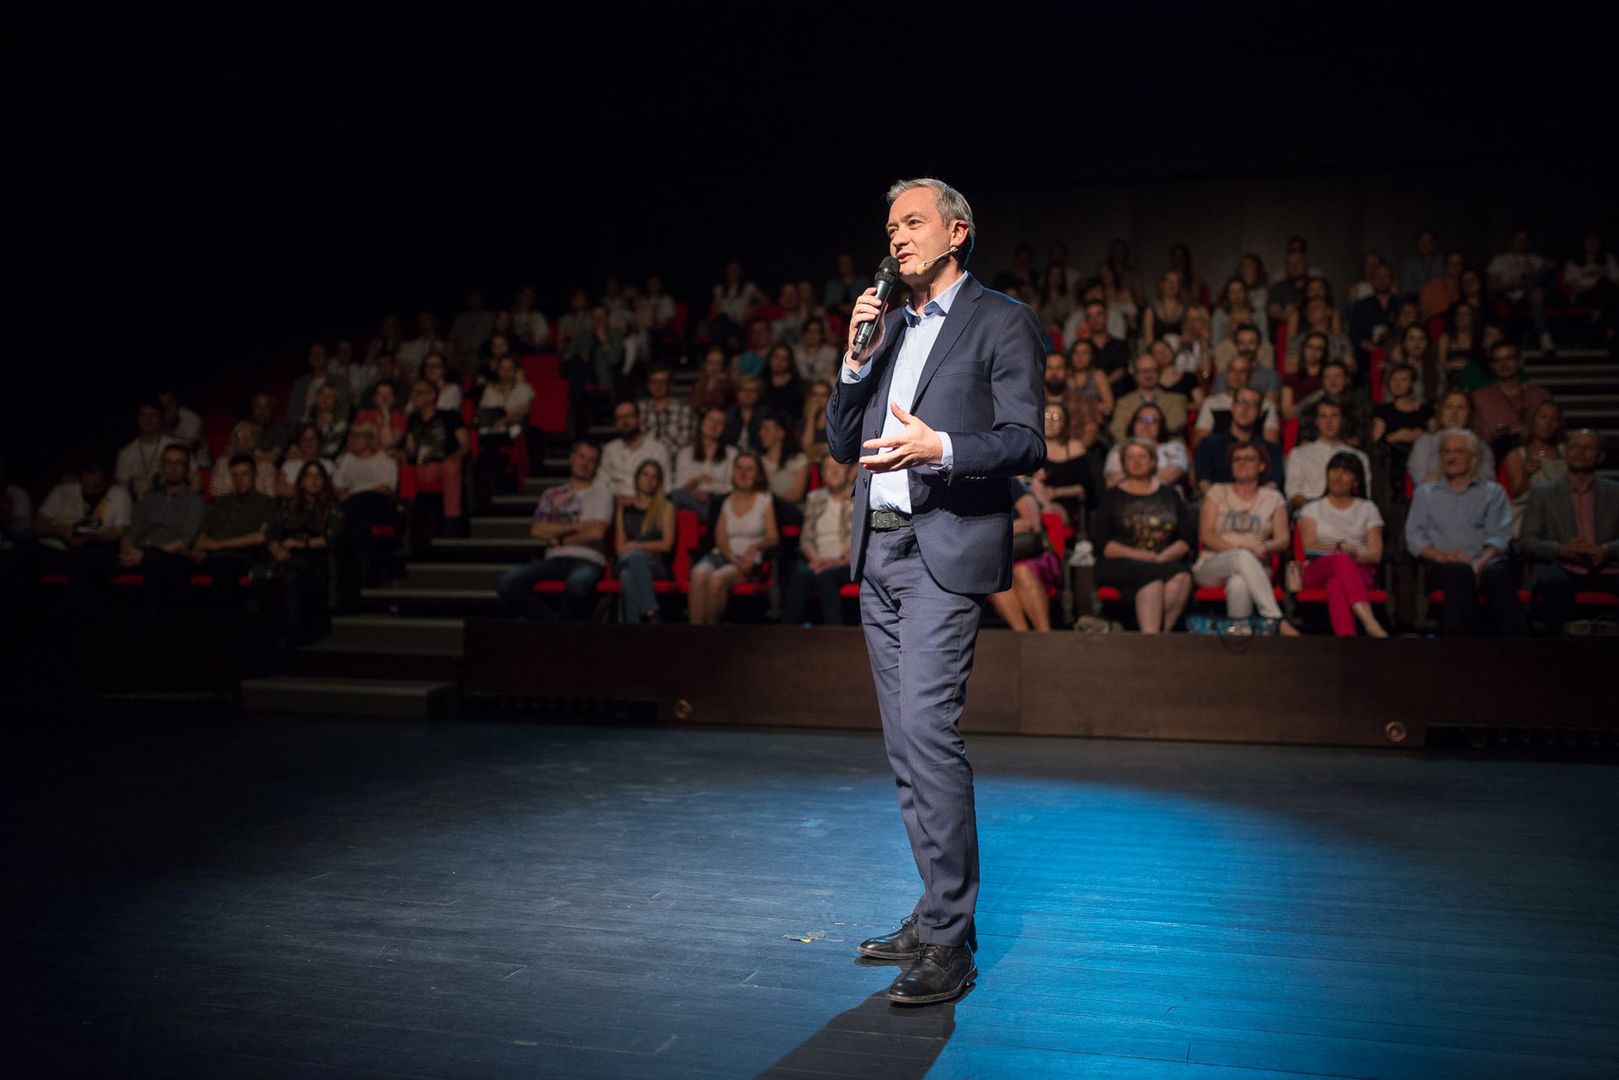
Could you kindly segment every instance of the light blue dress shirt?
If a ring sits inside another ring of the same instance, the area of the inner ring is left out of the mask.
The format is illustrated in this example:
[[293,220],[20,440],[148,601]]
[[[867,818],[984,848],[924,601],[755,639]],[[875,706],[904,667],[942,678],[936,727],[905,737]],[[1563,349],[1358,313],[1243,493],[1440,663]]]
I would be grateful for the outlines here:
[[[942,294],[928,301],[919,314],[908,304],[900,308],[906,324],[895,361],[889,394],[890,407],[884,409],[883,437],[896,436],[905,426],[893,413],[891,406],[896,401],[908,412],[912,410],[921,373],[956,295],[967,276],[963,274]],[[872,474],[869,496],[869,509],[896,510],[909,515],[911,508],[907,470]],[[947,432],[938,433],[942,448],[941,460],[928,466],[938,471],[949,469],[953,460],[952,442]],[[868,378],[874,366],[869,360],[856,374],[845,363],[841,365],[843,382],[853,384]]]
[[1478,559],[1487,545],[1501,554],[1505,554],[1510,547],[1512,515],[1509,501],[1503,488],[1493,481],[1481,482],[1473,480],[1459,493],[1443,479],[1422,484],[1414,490],[1405,529],[1408,548],[1414,555],[1430,545],[1441,551],[1461,550],[1471,559]]

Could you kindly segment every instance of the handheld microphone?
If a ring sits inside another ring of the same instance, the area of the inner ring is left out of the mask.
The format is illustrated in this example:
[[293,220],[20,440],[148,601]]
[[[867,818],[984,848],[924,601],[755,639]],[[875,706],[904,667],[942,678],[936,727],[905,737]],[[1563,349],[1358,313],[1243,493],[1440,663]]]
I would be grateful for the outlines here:
[[[875,274],[875,297],[880,303],[886,301],[899,279],[899,264],[896,258],[889,256],[884,258]],[[853,353],[857,356],[866,348],[874,334],[881,316],[861,324],[856,331],[853,346]]]
[[932,259],[921,263],[919,269],[925,271],[955,252],[959,250],[958,246],[952,245],[948,249]]

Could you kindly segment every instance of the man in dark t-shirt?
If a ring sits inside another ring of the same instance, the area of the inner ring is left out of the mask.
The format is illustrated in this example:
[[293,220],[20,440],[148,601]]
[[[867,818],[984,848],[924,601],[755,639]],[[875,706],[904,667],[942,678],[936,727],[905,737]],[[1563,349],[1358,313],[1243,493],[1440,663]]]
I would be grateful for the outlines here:
[[437,408],[438,389],[425,379],[416,379],[412,386],[405,442],[406,463],[417,467],[417,483],[429,487],[441,484],[445,518],[458,521],[462,515],[461,463],[471,441],[458,413]]

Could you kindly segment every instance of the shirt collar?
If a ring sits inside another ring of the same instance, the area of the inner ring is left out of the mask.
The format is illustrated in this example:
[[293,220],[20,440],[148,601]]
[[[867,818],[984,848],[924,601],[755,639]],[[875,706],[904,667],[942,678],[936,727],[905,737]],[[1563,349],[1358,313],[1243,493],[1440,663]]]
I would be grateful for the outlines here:
[[947,315],[958,291],[967,278],[967,274],[963,273],[945,292],[931,299],[920,314],[914,311],[909,304],[903,305],[901,309],[909,326],[915,327],[926,317]]

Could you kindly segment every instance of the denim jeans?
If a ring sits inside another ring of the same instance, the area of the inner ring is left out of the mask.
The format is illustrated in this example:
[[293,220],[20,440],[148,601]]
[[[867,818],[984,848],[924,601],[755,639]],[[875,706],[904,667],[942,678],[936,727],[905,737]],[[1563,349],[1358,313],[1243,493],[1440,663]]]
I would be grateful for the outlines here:
[[639,623],[645,615],[658,610],[658,604],[654,586],[654,580],[668,580],[669,574],[662,561],[639,550],[632,550],[623,555],[616,564],[617,575],[621,585],[624,607],[624,621],[628,623]]
[[[558,618],[581,619],[588,617],[594,602],[596,586],[604,574],[604,567],[590,560],[568,556],[561,556],[534,561],[506,572],[498,580],[496,589],[508,608],[525,618],[540,620],[554,620]],[[533,587],[538,581],[564,581],[564,589],[560,611],[551,595],[534,593]]]

